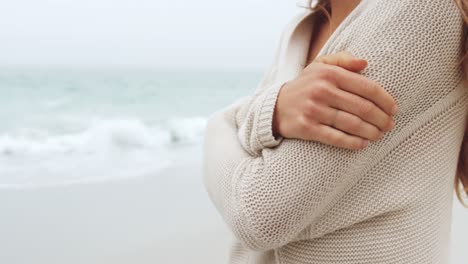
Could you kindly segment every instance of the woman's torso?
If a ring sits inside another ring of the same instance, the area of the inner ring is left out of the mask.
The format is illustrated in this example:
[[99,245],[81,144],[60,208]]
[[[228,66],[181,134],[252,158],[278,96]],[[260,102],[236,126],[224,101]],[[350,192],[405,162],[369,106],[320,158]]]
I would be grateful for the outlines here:
[[[455,42],[461,41],[461,32],[457,32],[457,25],[440,25],[417,15],[429,15],[433,12],[442,12],[439,16],[446,15],[457,16],[455,6],[447,7],[454,1],[448,0],[424,1],[408,0],[395,2],[382,0],[370,3],[366,8],[361,8],[359,15],[345,21],[331,37],[332,41],[319,48],[325,55],[345,50],[367,59],[370,66],[364,74],[371,78],[383,72],[400,78],[385,79],[383,84],[393,95],[405,102],[400,107],[404,114],[395,116],[396,132],[402,138],[396,146],[382,145],[382,148],[391,148],[387,156],[373,156],[373,167],[335,203],[329,207],[316,223],[310,225],[295,241],[277,249],[261,252],[251,251],[235,240],[231,250],[230,263],[248,263],[252,264],[289,263],[331,264],[396,263],[407,264],[446,263],[450,229],[454,179],[459,149],[464,131],[468,101],[468,93],[462,82],[462,73],[455,67],[458,56],[455,52]],[[417,43],[417,47],[399,46],[399,38],[411,38],[413,34],[421,34],[432,30],[440,32],[440,39],[426,39],[432,46],[436,42],[444,43],[453,51],[441,50],[441,54],[427,54],[433,56],[440,56],[438,65],[427,64],[423,76],[413,76],[412,67],[422,67],[415,60],[422,59],[412,53],[414,48],[420,51],[425,48],[426,43]],[[397,66],[402,59],[407,60],[404,70],[392,67],[392,59]],[[431,78],[431,74],[440,74],[442,70],[444,78]],[[427,86],[427,90],[415,91],[416,86]],[[397,21],[408,26],[393,26]],[[427,81],[418,83],[418,77]],[[414,126],[417,121],[417,129],[409,129]],[[382,9],[388,13],[381,14]]]

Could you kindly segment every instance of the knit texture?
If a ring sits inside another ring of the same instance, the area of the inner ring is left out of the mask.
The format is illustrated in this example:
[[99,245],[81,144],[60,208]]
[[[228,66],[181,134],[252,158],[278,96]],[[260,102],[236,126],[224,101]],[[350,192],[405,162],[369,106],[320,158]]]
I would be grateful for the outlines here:
[[370,62],[361,74],[380,83],[396,100],[400,110],[394,119],[395,127],[380,140],[371,141],[367,148],[359,150],[344,149],[318,142],[284,138],[274,138],[272,132],[272,116],[278,92],[285,82],[296,77],[304,67],[315,14],[308,10],[294,17],[283,32],[276,56],[253,95],[244,97],[211,115],[206,126],[204,149],[204,185],[211,200],[235,238],[231,247],[229,264],[311,263],[318,264],[368,264],[388,263],[408,264],[449,263],[449,241],[455,172],[466,122],[468,103],[468,90],[463,84],[463,73],[459,64],[463,42],[463,20],[453,0],[363,0],[339,26],[318,54],[331,54],[345,50]]

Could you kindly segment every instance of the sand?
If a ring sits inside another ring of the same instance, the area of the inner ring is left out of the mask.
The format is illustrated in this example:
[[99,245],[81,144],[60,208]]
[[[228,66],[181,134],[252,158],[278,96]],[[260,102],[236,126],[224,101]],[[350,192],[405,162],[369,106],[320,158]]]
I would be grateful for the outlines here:
[[[228,249],[233,237],[212,204],[202,184],[201,169],[199,163],[195,162],[176,168],[168,168],[154,175],[112,181],[18,190],[0,190],[0,263],[17,264],[79,264],[109,263],[116,264],[144,264],[149,263],[192,264],[227,263]],[[468,244],[468,209],[463,209],[455,202],[454,211],[453,240],[453,264],[466,264],[465,250]]]
[[155,175],[108,182],[100,182],[34,189],[0,191],[0,263],[19,264],[88,263],[111,263],[115,264],[126,263],[169,263],[174,264],[181,263],[222,263],[226,262],[230,237],[229,231],[215,211],[202,186],[200,168],[191,166],[167,169]]

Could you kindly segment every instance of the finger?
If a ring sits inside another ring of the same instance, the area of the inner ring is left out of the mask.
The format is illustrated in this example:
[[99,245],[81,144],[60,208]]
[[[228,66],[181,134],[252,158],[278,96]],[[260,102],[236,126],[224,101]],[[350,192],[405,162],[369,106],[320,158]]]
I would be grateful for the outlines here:
[[383,131],[388,131],[392,129],[394,124],[391,116],[384,112],[377,106],[372,102],[366,99],[352,93],[343,90],[337,89],[329,89],[329,95],[323,98],[324,102],[333,107],[357,116],[363,120],[376,126]]
[[353,135],[366,139],[373,140],[377,140],[382,137],[384,132],[377,127],[365,121],[357,116],[341,110],[333,108],[327,108],[331,112],[332,117],[324,122],[324,124],[328,125],[347,133]]
[[363,120],[357,116],[323,104],[312,103],[306,110],[305,114],[310,120],[314,120],[316,123],[320,123],[334,127],[349,134],[372,140],[378,140],[383,136],[383,132],[377,127]]
[[360,96],[367,99],[371,101],[378,106],[389,115],[393,115],[397,113],[393,111],[393,107],[397,107],[395,99],[378,83],[358,73],[351,72],[339,67],[334,67],[335,79],[336,85],[341,89]]
[[321,142],[322,143],[342,148],[355,149],[361,149],[367,146],[369,142],[368,140],[361,138],[357,136],[350,135],[344,132],[326,125],[322,124],[317,124],[312,132],[314,133],[314,137],[312,140]]
[[350,53],[346,51],[342,51],[334,54],[324,55],[320,56],[313,61],[318,62],[336,66],[341,67],[347,70],[355,72],[359,72],[367,67],[367,62],[366,60],[355,57]]

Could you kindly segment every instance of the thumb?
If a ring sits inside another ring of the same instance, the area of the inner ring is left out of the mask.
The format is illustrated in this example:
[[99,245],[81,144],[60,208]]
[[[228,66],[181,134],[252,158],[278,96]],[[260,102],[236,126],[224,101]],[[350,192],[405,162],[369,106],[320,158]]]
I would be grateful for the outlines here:
[[352,55],[350,52],[346,51],[342,51],[334,54],[324,55],[320,56],[315,59],[314,62],[324,63],[326,64],[338,66],[353,72],[358,72],[366,68],[367,66],[367,61],[363,59],[358,58]]

